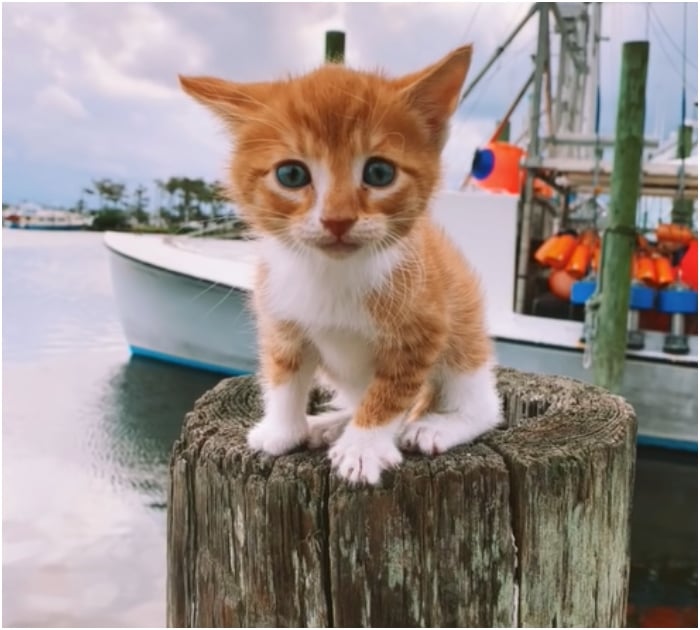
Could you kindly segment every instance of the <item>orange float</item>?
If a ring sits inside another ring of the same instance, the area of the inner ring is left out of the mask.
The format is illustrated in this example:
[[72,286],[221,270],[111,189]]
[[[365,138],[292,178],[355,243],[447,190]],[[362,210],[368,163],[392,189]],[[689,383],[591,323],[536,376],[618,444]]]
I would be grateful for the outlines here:
[[668,258],[664,256],[657,256],[653,258],[654,266],[655,264],[656,285],[659,287],[665,287],[672,283],[675,279],[675,273]]
[[554,235],[545,240],[538,248],[535,252],[534,255],[535,260],[542,265],[546,265],[547,258],[551,253],[554,249],[558,240],[559,235]]
[[572,287],[576,279],[564,270],[559,270],[553,269],[550,274],[548,280],[548,284],[550,292],[557,297],[563,300],[568,300],[570,299]]
[[648,285],[655,285],[657,282],[656,268],[653,259],[649,256],[642,254],[637,254],[635,258],[635,263],[633,266],[634,277],[638,280]]
[[[518,146],[507,142],[493,141],[476,151],[472,163],[471,174],[477,186],[488,191],[499,193],[519,194],[522,189],[525,179],[525,171],[520,165],[526,154],[525,150]],[[554,193],[552,188],[537,178],[534,183],[534,191],[536,195],[547,198],[552,197]]]
[[569,261],[578,243],[578,238],[570,234],[562,234],[558,236],[556,241],[545,257],[545,264],[555,269],[564,269]]
[[586,275],[592,256],[591,248],[582,241],[576,245],[566,266],[565,269],[570,275],[576,279],[581,279]]
[[656,230],[656,235],[659,242],[663,241],[670,243],[674,243],[682,245],[689,245],[694,238],[693,233],[687,226],[675,224],[660,224]]

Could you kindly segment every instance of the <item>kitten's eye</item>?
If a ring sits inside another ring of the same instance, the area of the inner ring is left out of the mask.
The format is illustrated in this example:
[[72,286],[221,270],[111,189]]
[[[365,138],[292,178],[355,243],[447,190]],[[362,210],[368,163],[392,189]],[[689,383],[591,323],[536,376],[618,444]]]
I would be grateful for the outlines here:
[[311,176],[306,166],[298,162],[288,162],[278,165],[275,172],[278,182],[283,186],[289,188],[300,188],[308,185],[311,181]]
[[370,158],[365,164],[363,171],[363,182],[369,186],[378,187],[384,187],[389,185],[394,181],[396,174],[396,170],[393,164],[380,158]]

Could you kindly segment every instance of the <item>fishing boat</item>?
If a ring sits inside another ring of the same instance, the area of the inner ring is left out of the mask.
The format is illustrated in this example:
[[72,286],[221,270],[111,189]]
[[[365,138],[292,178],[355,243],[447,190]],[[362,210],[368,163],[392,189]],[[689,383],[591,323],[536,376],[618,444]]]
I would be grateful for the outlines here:
[[80,230],[89,227],[91,223],[91,218],[74,212],[44,208],[35,204],[26,203],[21,205],[3,210],[3,227],[14,229],[45,230]]
[[[503,123],[477,152],[461,190],[441,190],[430,211],[481,275],[486,293],[489,328],[500,365],[547,374],[561,374],[592,383],[590,360],[591,332],[585,321],[590,296],[595,292],[596,250],[605,216],[605,197],[612,173],[612,164],[603,159],[604,149],[613,142],[601,136],[598,126],[599,85],[596,78],[600,39],[600,5],[536,3],[505,44],[509,44],[528,19],[539,16],[541,33],[549,33],[547,19],[555,20],[560,52],[557,99],[546,98],[552,124],[547,136],[540,134],[539,115],[532,115],[527,147],[501,140]],[[230,374],[253,372],[257,366],[255,323],[247,304],[252,290],[257,241],[106,233],[104,242],[109,252],[115,294],[128,343],[135,354]],[[637,301],[629,308],[629,337],[621,392],[634,406],[638,416],[640,443],[697,452],[697,253],[695,257],[695,288],[678,281],[681,262],[668,257],[667,264],[657,263],[660,244],[643,239],[655,275],[647,277],[649,263],[634,270]],[[677,164],[666,156],[646,160],[641,167],[641,194],[664,198],[697,199],[697,159],[683,159]],[[533,86],[533,112],[541,112],[539,96],[543,91],[550,45],[539,37],[535,69],[502,121],[507,120],[528,88]],[[500,54],[503,45],[462,95],[465,99]],[[498,256],[494,256],[494,234],[498,240]],[[664,239],[676,233],[668,227]],[[688,242],[672,251],[690,248]]]

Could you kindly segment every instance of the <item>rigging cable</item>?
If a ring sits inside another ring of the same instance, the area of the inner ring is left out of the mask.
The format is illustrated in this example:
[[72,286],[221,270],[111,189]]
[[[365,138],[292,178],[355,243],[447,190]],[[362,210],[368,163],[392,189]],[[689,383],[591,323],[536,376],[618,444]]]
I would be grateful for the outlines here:
[[685,132],[686,116],[686,76],[687,36],[687,4],[683,4],[683,48],[682,53],[683,57],[682,74],[682,92],[681,115],[681,124],[679,130],[679,135],[682,134],[678,139],[682,142],[681,151],[681,162],[679,178],[679,198],[683,200],[684,194],[686,151],[685,140],[686,136]]

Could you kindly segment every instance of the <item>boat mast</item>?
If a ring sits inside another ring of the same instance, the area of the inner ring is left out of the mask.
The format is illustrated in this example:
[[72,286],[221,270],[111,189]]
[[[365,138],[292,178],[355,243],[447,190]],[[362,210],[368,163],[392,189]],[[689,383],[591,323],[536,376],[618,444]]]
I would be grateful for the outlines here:
[[[535,170],[540,166],[543,150],[558,157],[569,156],[578,149],[577,145],[587,145],[581,134],[585,133],[584,120],[590,125],[592,118],[584,116],[582,104],[584,95],[591,84],[594,98],[596,81],[587,82],[591,67],[588,57],[594,46],[596,54],[600,23],[596,34],[596,21],[594,17],[594,28],[589,28],[588,10],[584,3],[536,3],[539,20],[530,120],[526,166],[527,172],[523,194],[518,252],[515,297],[515,311],[523,314],[527,300],[533,215],[538,202],[534,193]],[[549,16],[551,12],[559,37],[559,70],[556,87],[556,98],[553,102],[553,135],[542,140],[540,136],[541,100],[544,72],[550,65],[550,49]],[[577,143],[577,137],[583,142]]]

